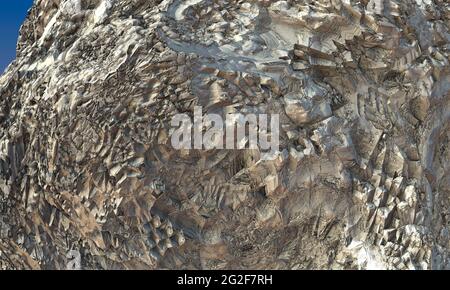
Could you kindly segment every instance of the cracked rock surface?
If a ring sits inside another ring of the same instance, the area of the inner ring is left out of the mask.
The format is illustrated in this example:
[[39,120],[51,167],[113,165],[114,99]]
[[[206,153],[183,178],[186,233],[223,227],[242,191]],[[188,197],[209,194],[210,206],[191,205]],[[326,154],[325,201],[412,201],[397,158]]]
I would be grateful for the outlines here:
[[[17,58],[0,78],[0,269],[65,269],[77,251],[82,269],[450,269],[450,141],[449,3],[443,0],[304,0],[292,1],[185,0],[35,0],[21,31],[17,47]],[[194,106],[202,106],[205,113],[263,113],[280,115],[280,150],[267,160],[259,150],[173,150],[170,141],[170,119],[177,113],[193,114]]]

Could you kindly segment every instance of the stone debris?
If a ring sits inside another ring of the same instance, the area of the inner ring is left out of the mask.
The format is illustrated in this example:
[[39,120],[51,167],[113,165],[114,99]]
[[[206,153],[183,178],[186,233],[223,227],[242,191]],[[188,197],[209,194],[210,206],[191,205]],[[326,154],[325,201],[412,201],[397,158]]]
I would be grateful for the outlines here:
[[[450,141],[449,2],[441,0],[238,1],[234,0],[35,0],[21,29],[17,47],[17,58],[0,78],[0,269],[66,269],[74,252],[79,252],[82,269],[450,269],[450,175]],[[280,114],[280,149],[270,153],[254,149],[236,150],[174,150],[170,143],[170,122],[175,113],[192,115],[196,106],[223,117],[231,113]]]

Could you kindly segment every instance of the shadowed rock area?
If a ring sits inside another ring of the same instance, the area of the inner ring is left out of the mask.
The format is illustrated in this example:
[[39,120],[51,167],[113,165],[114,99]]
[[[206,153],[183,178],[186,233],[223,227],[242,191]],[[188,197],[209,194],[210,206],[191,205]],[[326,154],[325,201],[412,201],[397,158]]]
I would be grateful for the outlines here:
[[[17,58],[0,78],[0,269],[450,269],[450,141],[449,4],[443,0],[318,0],[278,1],[196,0],[36,0],[21,30],[17,48]],[[202,106],[204,112],[226,117],[230,113],[280,114],[280,149],[269,154],[260,150],[175,150],[171,143],[171,118],[180,112],[193,117],[194,106]]]

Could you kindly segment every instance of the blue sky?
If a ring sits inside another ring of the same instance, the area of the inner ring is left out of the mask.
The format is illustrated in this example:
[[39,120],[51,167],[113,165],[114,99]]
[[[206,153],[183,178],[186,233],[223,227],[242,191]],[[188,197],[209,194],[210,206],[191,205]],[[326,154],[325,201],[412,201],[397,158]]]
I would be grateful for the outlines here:
[[0,3],[0,69],[0,75],[8,65],[15,57],[15,50],[20,26],[23,22],[27,14],[28,9],[32,6],[33,0],[1,0]]

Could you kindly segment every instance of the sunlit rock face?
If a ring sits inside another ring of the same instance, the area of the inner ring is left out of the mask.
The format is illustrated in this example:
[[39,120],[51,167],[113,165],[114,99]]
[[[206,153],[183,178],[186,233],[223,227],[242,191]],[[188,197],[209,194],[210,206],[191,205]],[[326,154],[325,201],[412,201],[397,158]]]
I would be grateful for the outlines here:
[[[19,34],[17,58],[0,79],[0,267],[6,269],[63,269],[70,267],[90,269],[450,269],[449,249],[450,187],[449,3],[443,0],[228,1],[224,0],[36,0]],[[192,116],[195,106],[202,106],[204,112],[217,114],[244,113],[280,114],[280,149],[267,159],[259,150],[175,150],[171,143],[171,118],[181,112]]]

